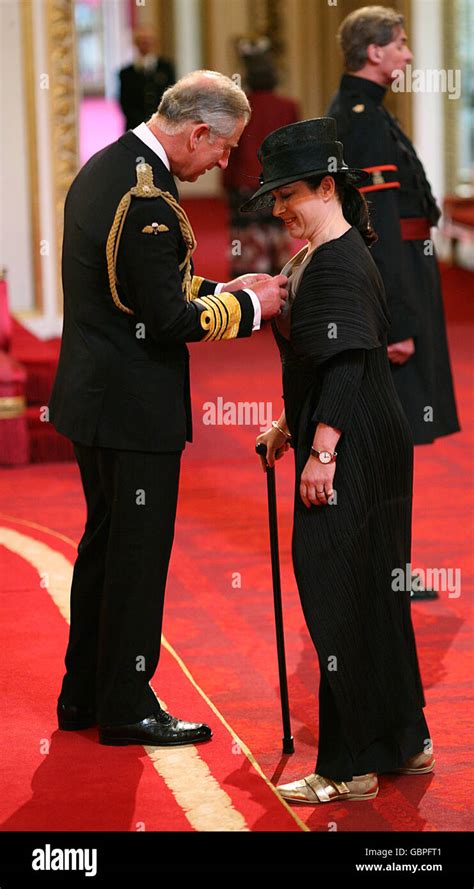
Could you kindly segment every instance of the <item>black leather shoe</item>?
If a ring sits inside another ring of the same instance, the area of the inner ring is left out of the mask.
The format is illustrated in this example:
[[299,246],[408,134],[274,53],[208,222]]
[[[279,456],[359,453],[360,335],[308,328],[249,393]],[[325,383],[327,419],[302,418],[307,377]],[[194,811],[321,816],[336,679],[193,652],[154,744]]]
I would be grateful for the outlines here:
[[97,724],[97,718],[94,710],[81,708],[73,705],[66,705],[58,703],[57,708],[58,724],[59,730],[70,731],[75,731],[89,728]]
[[148,717],[137,723],[122,725],[104,725],[99,727],[99,739],[101,744],[108,745],[123,745],[136,744],[156,746],[174,746],[199,743],[210,740],[212,736],[212,732],[209,726],[201,723],[197,724],[181,720],[163,711],[157,711],[152,716]]

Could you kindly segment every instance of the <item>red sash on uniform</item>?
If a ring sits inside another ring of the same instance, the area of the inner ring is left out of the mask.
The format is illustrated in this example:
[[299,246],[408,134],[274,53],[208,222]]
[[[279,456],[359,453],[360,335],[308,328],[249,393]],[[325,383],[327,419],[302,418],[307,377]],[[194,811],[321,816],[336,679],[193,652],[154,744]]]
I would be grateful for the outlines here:
[[400,218],[401,234],[403,240],[425,240],[430,238],[430,224],[427,218],[423,217],[414,217],[412,218]]

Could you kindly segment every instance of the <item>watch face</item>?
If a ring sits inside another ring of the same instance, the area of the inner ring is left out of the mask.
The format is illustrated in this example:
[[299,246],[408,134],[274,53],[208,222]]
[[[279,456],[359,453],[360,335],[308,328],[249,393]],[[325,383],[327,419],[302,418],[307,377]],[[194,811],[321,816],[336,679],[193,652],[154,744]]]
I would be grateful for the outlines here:
[[327,451],[321,451],[319,455],[319,461],[325,464],[330,463],[332,458],[331,454]]

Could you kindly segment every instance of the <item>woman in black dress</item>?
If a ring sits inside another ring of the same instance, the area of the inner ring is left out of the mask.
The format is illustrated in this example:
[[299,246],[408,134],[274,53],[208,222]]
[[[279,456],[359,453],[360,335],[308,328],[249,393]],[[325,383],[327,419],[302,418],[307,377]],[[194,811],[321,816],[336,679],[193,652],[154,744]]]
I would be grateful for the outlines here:
[[411,530],[413,450],[411,431],[395,390],[387,354],[388,311],[382,282],[367,246],[376,236],[370,226],[366,201],[354,185],[365,175],[344,165],[341,143],[337,142],[335,120],[327,118],[305,121],[279,129],[264,140],[259,155],[263,164],[262,186],[242,210],[273,205],[273,213],[282,219],[292,236],[308,242],[283,270],[290,278],[289,308],[273,326],[282,359],[284,410],[276,423],[256,440],[265,443],[270,466],[293,444],[296,466],[293,542],[293,563],[305,618],[318,655],[320,670],[318,756],[314,773],[278,788],[286,800],[315,804],[339,799],[364,800],[378,795],[378,773],[426,774],[435,765],[429,731],[423,712],[425,703],[410,612]]

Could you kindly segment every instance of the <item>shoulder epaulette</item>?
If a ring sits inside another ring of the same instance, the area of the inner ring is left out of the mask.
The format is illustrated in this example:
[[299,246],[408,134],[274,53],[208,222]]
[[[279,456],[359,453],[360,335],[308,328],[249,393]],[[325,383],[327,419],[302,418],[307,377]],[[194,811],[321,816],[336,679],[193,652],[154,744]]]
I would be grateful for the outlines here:
[[[170,207],[177,216],[182,236],[186,245],[186,257],[179,266],[180,271],[185,270],[182,284],[182,288],[187,300],[191,300],[191,258],[196,248],[197,244],[192,227],[184,210],[170,193],[154,186],[152,167],[146,163],[142,163],[137,166],[137,182],[121,199],[117,208],[112,226],[107,239],[106,249],[107,265],[110,290],[115,304],[123,313],[134,315],[133,310],[123,304],[118,296],[116,267],[119,245],[127,213],[133,197],[140,198],[162,198]],[[142,232],[155,235],[161,232],[168,230],[167,226],[160,226],[157,222],[143,228]]]

